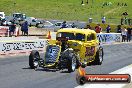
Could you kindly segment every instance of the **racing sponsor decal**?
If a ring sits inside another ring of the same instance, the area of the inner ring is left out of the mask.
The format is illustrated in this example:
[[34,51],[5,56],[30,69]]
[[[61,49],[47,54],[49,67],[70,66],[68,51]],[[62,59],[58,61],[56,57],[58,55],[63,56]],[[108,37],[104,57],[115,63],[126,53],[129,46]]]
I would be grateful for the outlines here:
[[114,38],[115,42],[120,42],[121,38],[121,36],[119,35],[115,35],[115,40]]
[[97,39],[98,37],[99,42],[120,42],[121,38],[121,34],[112,34],[108,33],[110,34],[97,34]]
[[14,42],[10,43],[1,43],[0,45],[3,47],[0,48],[1,50],[0,51],[5,52],[15,50],[30,50],[35,49],[44,48],[47,44],[47,42],[45,41],[38,41],[36,42],[18,42],[12,43]]
[[77,72],[76,76],[76,80],[79,85],[82,85],[86,83],[86,82],[89,83],[130,83],[131,81],[131,76],[128,74],[87,74],[85,70],[85,68],[83,68],[80,66]]
[[85,57],[88,56],[93,56],[95,53],[95,46],[90,46],[92,47],[86,47]]

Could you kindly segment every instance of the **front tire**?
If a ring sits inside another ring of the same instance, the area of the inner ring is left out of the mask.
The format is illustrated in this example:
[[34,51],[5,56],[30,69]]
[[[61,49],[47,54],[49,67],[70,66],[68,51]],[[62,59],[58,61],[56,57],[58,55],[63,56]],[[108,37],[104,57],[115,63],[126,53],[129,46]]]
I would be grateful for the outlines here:
[[31,69],[36,69],[38,67],[40,58],[39,52],[35,50],[34,50],[30,53],[29,58],[29,65]]
[[77,64],[76,65],[76,61],[77,63],[76,58],[74,53],[70,53],[68,56],[68,72],[71,73],[69,72],[74,72],[76,68]]
[[[77,57],[76,54],[74,53],[73,49],[69,48],[64,51],[63,51],[63,53],[61,54],[61,58],[63,62],[60,62],[62,68],[65,68],[68,69],[68,72],[71,73],[71,72],[74,72],[77,67]],[[63,65],[64,64],[64,65]],[[64,66],[64,67],[63,67]]]

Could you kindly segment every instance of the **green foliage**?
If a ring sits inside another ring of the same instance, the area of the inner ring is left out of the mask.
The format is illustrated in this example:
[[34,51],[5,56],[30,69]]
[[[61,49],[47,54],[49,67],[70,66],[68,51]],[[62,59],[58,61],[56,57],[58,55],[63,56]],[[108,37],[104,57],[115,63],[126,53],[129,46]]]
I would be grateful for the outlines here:
[[[5,15],[10,15],[14,12],[19,12],[27,14],[28,16],[32,16],[38,18],[49,19],[53,19],[70,20],[77,20],[88,21],[88,18],[93,18],[93,21],[96,22],[101,22],[101,17],[104,16],[106,17],[107,23],[111,23],[118,24],[120,23],[121,14],[124,12],[128,12],[128,18],[132,18],[132,13],[131,9],[132,7],[131,0],[88,0],[89,1],[88,5],[86,2],[87,0],[83,0],[85,5],[81,5],[81,0],[0,0],[0,10],[5,12],[7,14]],[[122,5],[123,2],[123,5],[127,4],[127,6],[123,6]],[[113,4],[108,4],[111,2]],[[107,5],[105,4],[107,1]],[[119,2],[119,6],[118,4]]]

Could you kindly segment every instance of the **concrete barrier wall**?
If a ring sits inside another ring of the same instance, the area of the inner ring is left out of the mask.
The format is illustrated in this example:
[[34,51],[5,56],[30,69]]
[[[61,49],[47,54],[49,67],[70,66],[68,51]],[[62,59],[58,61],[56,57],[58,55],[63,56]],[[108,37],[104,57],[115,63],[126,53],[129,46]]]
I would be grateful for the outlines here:
[[[0,36],[8,36],[9,38],[9,26],[0,26]],[[17,36],[19,35],[19,30],[20,30],[17,26],[15,30],[14,29],[14,34],[12,35]]]
[[31,38],[27,38],[27,40],[25,37],[25,40],[21,38],[17,38],[16,37],[12,38],[12,40],[8,40],[10,38],[4,38],[7,39],[5,42],[5,40],[0,42],[0,54],[3,55],[15,54],[26,53],[31,52],[33,50],[44,51],[47,44],[48,44],[48,40],[46,39],[39,39],[35,38],[37,39],[33,38],[35,39]]
[[0,36],[8,36],[10,34],[8,33],[9,27],[8,26],[0,26]]
[[97,37],[100,43],[110,43],[117,42],[121,42],[121,33],[99,33],[98,32]]

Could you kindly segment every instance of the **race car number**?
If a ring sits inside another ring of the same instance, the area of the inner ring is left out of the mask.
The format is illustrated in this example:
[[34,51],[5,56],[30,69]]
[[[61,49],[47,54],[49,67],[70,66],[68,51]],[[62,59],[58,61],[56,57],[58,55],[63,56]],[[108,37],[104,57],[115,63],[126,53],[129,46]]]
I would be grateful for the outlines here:
[[95,46],[91,46],[93,47],[86,47],[85,57],[88,56],[93,56],[95,53]]

